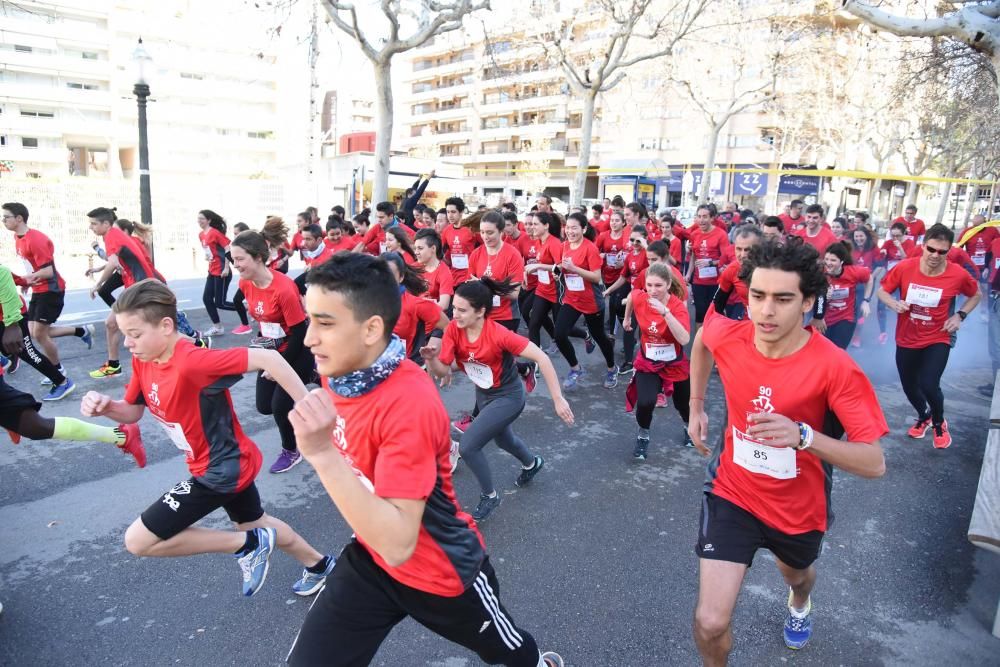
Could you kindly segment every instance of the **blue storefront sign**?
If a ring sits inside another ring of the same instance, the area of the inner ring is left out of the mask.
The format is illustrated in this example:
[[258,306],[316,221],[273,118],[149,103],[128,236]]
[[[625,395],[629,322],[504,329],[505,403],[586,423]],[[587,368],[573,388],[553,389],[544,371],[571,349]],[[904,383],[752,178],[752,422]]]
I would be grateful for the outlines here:
[[665,187],[667,192],[682,192],[683,171],[679,171],[671,170],[667,176],[660,176],[658,179],[658,187]]
[[820,176],[781,175],[779,182],[778,192],[783,194],[798,195],[817,195],[820,187]]
[[[756,196],[760,197],[765,196],[768,190],[769,181],[767,173],[734,173],[733,196]],[[759,165],[736,165],[736,169],[758,169],[763,168]]]
[[[712,171],[710,177],[710,186],[709,190],[710,194],[715,195],[724,194],[726,191],[727,180],[725,172]],[[692,167],[693,184],[692,193],[696,193],[700,192],[701,184],[704,173],[699,167]]]

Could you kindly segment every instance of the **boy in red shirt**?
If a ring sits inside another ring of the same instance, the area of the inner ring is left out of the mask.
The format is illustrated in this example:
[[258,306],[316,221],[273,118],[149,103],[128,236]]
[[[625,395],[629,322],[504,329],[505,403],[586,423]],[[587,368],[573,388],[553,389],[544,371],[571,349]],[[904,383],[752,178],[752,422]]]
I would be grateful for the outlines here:
[[[816,581],[815,565],[830,518],[829,493],[833,466],[863,477],[875,478],[885,474],[885,460],[878,440],[889,432],[872,385],[850,356],[814,330],[802,327],[803,317],[812,312],[815,299],[828,285],[815,249],[792,237],[783,245],[764,243],[752,249],[739,275],[749,288],[749,319],[732,321],[711,309],[692,346],[690,434],[697,448],[707,456],[708,419],[703,402],[713,364],[717,365],[728,412],[723,441],[713,454],[702,509],[697,551],[700,561],[700,586],[694,626],[695,639],[705,665],[725,665],[732,645],[731,618],[746,573],[758,548],[769,548],[789,589],[783,636],[788,648],[802,649],[812,636],[810,593]],[[838,439],[846,431],[847,441]]]
[[[229,388],[250,371],[265,371],[298,400],[306,395],[306,389],[294,371],[275,350],[240,348],[216,351],[197,347],[177,332],[177,299],[167,286],[156,280],[144,280],[125,290],[112,309],[132,356],[133,372],[123,400],[89,391],[80,404],[84,416],[105,416],[127,424],[136,424],[147,409],[175,446],[184,452],[191,477],[174,485],[126,529],[125,548],[136,556],[171,557],[210,553],[235,553],[243,575],[243,595],[253,596],[265,582],[272,550],[277,547],[299,560],[305,567],[302,578],[292,586],[297,595],[310,595],[321,588],[336,559],[319,553],[285,523],[264,513],[254,480],[261,467],[261,454],[255,443],[245,435],[235,414]],[[234,531],[194,528],[195,522],[222,507],[236,526]]]
[[805,218],[805,226],[797,230],[793,230],[792,234],[799,236],[807,243],[811,245],[821,254],[833,243],[839,240],[825,223],[824,218],[824,208],[820,205],[814,204],[806,207]]
[[[476,524],[458,505],[452,483],[448,415],[431,379],[406,357],[401,340],[390,334],[400,311],[399,287],[384,260],[358,254],[340,254],[310,273],[306,302],[310,320],[306,341],[313,352],[325,385],[298,402],[290,415],[299,448],[356,536],[341,555],[327,586],[310,609],[287,659],[291,665],[369,665],[392,626],[409,615],[431,630],[476,652],[484,662],[524,667],[563,665],[556,654],[541,656],[532,636],[516,625],[497,597],[498,583]],[[399,405],[406,405],[406,419],[397,418]]]
[[721,269],[721,260],[724,249],[729,245],[728,236],[724,230],[714,225],[710,209],[706,204],[698,207],[695,216],[696,227],[689,233],[691,248],[691,260],[687,268],[686,278],[692,285],[692,291],[695,308],[695,323],[701,325],[718,286]]
[[716,312],[723,313],[731,319],[740,320],[745,319],[748,294],[747,286],[739,277],[743,263],[748,256],[751,248],[762,243],[762,232],[755,226],[747,225],[739,228],[734,239],[733,252],[734,260],[725,266],[719,278],[718,288],[713,300]]
[[925,222],[916,217],[917,207],[913,204],[906,206],[904,215],[893,220],[893,224],[900,223],[906,225],[906,239],[916,243],[921,243],[925,234]]

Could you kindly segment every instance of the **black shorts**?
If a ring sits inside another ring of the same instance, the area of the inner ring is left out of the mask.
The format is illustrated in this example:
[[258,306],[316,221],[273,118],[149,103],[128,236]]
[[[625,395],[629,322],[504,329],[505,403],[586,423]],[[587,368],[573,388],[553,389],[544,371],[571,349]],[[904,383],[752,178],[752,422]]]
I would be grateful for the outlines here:
[[698,324],[702,323],[709,307],[713,302],[714,296],[718,289],[718,285],[706,285],[692,284],[692,294],[695,310],[695,320]]
[[824,535],[823,531],[812,531],[802,534],[790,535],[767,526],[748,511],[722,498],[705,492],[701,511],[700,530],[695,552],[701,558],[741,563],[751,567],[756,551],[761,548],[769,549],[780,561],[795,569],[806,569],[818,558]]
[[178,483],[144,511],[140,518],[148,530],[163,540],[169,539],[186,529],[217,509],[224,508],[232,522],[237,524],[255,522],[264,515],[257,487],[252,483],[242,491],[234,493],[221,493],[213,490],[192,478]]
[[45,292],[38,294],[33,294],[29,302],[27,321],[34,321],[46,324],[52,324],[56,322],[61,314],[64,306],[64,292]]
[[442,637],[474,651],[485,663],[524,667],[536,667],[540,658],[533,636],[516,626],[498,598],[499,588],[495,573],[487,558],[483,563],[476,580],[464,593],[455,597],[437,596],[399,583],[378,566],[364,547],[353,540],[342,552],[332,572],[308,612],[302,627],[291,648],[287,660],[292,665],[323,665],[327,667],[369,665],[380,645],[394,626],[408,616]]
[[42,405],[32,395],[18,390],[6,383],[4,377],[0,374],[0,413],[0,424],[3,428],[16,433],[18,428],[22,412],[29,410],[40,411]]

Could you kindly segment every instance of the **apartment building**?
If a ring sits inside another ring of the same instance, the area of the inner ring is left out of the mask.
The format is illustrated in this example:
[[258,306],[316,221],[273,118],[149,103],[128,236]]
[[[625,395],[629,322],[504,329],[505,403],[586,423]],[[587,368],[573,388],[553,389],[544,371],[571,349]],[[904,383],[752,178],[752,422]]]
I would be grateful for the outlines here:
[[[277,159],[279,122],[277,107],[279,73],[258,16],[237,0],[157,2],[153,0],[28,0],[0,4],[0,164],[15,177],[130,177],[137,171],[137,111],[131,57],[140,35],[156,66],[148,109],[150,162],[157,176],[210,174],[217,177],[254,178],[272,174]],[[240,35],[240,39],[220,39],[219,25]]]

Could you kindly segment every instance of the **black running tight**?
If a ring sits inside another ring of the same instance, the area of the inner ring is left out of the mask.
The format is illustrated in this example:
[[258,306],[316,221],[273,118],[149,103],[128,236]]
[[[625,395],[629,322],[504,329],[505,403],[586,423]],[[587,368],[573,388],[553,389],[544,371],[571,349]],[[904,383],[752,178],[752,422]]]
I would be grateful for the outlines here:
[[[635,415],[638,426],[643,429],[650,429],[654,409],[656,405],[658,395],[662,389],[663,382],[659,374],[640,372],[636,372],[635,377],[637,392],[637,400],[635,408]],[[674,383],[674,392],[672,396],[673,404],[685,425],[689,423],[690,379]]]
[[907,398],[916,411],[921,421],[931,418],[934,425],[940,425],[944,420],[944,400],[940,382],[950,354],[950,346],[945,343],[936,343],[923,348],[908,348],[896,346],[896,363],[903,390]]
[[583,314],[574,308],[563,304],[559,309],[555,324],[555,339],[560,351],[572,369],[579,365],[574,346],[569,340],[570,332],[582,314],[584,318],[587,329],[596,344],[600,347],[608,368],[614,367],[614,348],[604,329],[603,322],[604,310],[589,314]]

